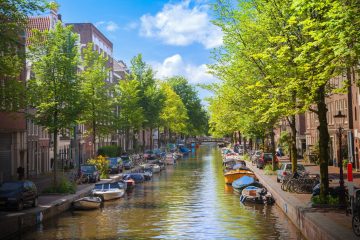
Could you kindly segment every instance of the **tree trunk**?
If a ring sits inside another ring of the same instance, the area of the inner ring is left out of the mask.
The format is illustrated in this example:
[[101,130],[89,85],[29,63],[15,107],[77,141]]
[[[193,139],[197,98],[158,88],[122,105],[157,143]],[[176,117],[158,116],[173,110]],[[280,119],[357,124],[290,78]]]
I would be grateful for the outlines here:
[[158,135],[157,138],[157,142],[159,149],[161,147],[160,143],[161,145],[160,138],[160,129],[158,125],[157,130]]
[[92,135],[93,141],[93,155],[92,157],[96,156],[97,152],[96,154],[96,121],[97,120],[93,119],[93,124],[92,122],[93,127],[92,131],[93,133],[93,137]]
[[276,167],[275,159],[276,157],[275,140],[275,134],[273,130],[272,129],[270,133],[271,141],[271,152],[273,157],[272,160],[272,170],[275,171]]
[[262,149],[261,149],[264,153],[265,151],[265,137],[264,137],[261,139],[262,143]]
[[320,198],[321,202],[326,202],[326,197],[328,194],[328,189],[329,185],[328,180],[328,172],[329,150],[329,141],[330,139],[328,131],[327,116],[327,107],[325,101],[325,84],[318,89],[317,94],[317,102],[316,100],[318,110],[317,115],[318,113],[319,127],[318,125],[319,135],[319,153],[320,175]]
[[151,129],[150,127],[150,149],[153,149],[153,132],[152,134],[153,131],[152,127]]
[[146,147],[146,143],[145,139],[146,141],[145,136],[145,128],[143,128],[142,133],[143,136],[141,137],[143,138],[142,141],[142,150],[144,151]]
[[53,177],[53,184],[55,188],[57,185],[57,162],[58,158],[57,154],[58,148],[58,140],[57,142],[58,134],[58,130],[57,127],[54,131],[54,155],[53,172],[54,170]]
[[130,131],[128,127],[125,131],[126,131],[125,134],[125,151],[128,152],[129,148],[129,143],[130,145],[129,140],[130,140],[129,135],[129,131]]
[[296,119],[295,115],[291,115],[290,118],[289,123],[291,130],[291,140],[290,145],[291,154],[290,156],[292,164],[292,171],[294,174],[297,170],[297,155],[296,140],[296,136],[297,132],[296,127]]

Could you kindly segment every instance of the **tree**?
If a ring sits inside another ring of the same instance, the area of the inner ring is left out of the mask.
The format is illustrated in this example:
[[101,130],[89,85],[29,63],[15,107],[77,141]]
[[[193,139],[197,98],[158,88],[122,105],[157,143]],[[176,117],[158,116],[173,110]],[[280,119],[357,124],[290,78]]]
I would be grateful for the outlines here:
[[45,127],[49,132],[53,134],[54,144],[54,185],[57,186],[56,168],[58,156],[57,155],[58,145],[57,141],[59,130],[68,128],[75,123],[79,116],[80,110],[80,102],[79,81],[77,73],[77,67],[79,63],[79,59],[77,42],[78,40],[77,35],[73,33],[71,27],[63,27],[61,23],[57,23],[55,29],[42,32],[38,30],[34,30],[34,36],[31,40],[31,44],[29,47],[30,53],[30,59],[32,63],[32,70],[35,74],[34,78],[30,79],[28,83],[28,93],[30,106],[35,108],[35,114],[30,116],[36,123]]
[[187,130],[188,134],[193,135],[207,134],[208,124],[208,116],[206,110],[202,107],[201,102],[196,91],[195,91],[194,87],[189,84],[187,79],[181,76],[175,76],[167,79],[167,81],[171,86],[175,92],[179,95],[187,110],[187,114],[189,118],[187,126]]
[[84,108],[81,117],[81,122],[90,127],[90,132],[92,136],[93,144],[93,151],[96,155],[96,137],[111,133],[113,120],[115,107],[114,107],[112,102],[113,86],[106,82],[106,80],[109,76],[110,69],[106,66],[108,59],[98,52],[94,50],[94,45],[90,42],[83,50],[83,63],[84,69],[81,73],[81,85],[80,89],[83,100],[83,106]]
[[120,107],[120,112],[117,120],[116,121],[118,129],[120,129],[125,133],[126,139],[126,144],[125,149],[128,150],[129,148],[130,134],[130,130],[138,130],[142,126],[144,119],[144,112],[141,106],[140,101],[140,96],[139,83],[135,80],[126,80],[120,81],[116,88],[116,104]]
[[186,108],[181,99],[179,95],[177,95],[168,83],[165,82],[161,84],[161,89],[165,96],[165,103],[160,115],[161,123],[162,126],[168,129],[172,132],[181,133],[185,132],[186,130],[188,118]]
[[25,83],[20,80],[20,76],[25,67],[25,41],[22,36],[25,30],[27,22],[27,16],[38,11],[43,11],[50,6],[46,1],[40,0],[2,0],[0,3],[0,53],[1,56],[0,61],[0,111],[9,112],[17,111],[20,109],[25,108],[26,102],[24,97],[25,93]]
[[[152,129],[158,126],[160,121],[160,113],[163,107],[164,103],[164,96],[157,86],[154,75],[153,69],[143,61],[141,53],[139,54],[131,60],[131,72],[129,78],[138,81],[139,85],[140,104],[144,112],[144,121],[142,125],[143,129],[143,142],[145,139],[145,129],[149,127],[151,132],[150,137],[151,137],[150,142],[151,146],[149,147],[152,148]],[[143,146],[144,146],[145,142],[144,141]]]

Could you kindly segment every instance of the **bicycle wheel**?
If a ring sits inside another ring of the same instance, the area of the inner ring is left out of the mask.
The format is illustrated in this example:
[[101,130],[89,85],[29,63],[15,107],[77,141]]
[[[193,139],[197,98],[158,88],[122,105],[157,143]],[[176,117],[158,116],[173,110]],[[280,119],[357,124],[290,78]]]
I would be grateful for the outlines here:
[[356,236],[360,236],[360,219],[358,214],[355,214],[352,219],[352,227],[353,231]]

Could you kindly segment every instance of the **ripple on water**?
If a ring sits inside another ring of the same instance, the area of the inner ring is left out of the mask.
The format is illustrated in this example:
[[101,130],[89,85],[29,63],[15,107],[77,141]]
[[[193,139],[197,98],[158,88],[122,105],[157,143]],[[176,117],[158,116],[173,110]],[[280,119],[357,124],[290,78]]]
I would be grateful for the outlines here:
[[31,232],[26,233],[23,239],[111,239],[128,238],[132,239],[141,238],[170,239],[302,239],[301,235],[276,206],[244,205],[240,203],[239,196],[231,192],[231,187],[225,186],[222,172],[221,157],[219,151],[215,145],[206,145],[201,147],[193,157],[178,161],[177,166],[169,166],[166,172],[162,172],[159,176],[155,175],[152,181],[137,185],[133,192],[118,200],[106,202],[103,209],[89,212],[67,212],[35,229]]

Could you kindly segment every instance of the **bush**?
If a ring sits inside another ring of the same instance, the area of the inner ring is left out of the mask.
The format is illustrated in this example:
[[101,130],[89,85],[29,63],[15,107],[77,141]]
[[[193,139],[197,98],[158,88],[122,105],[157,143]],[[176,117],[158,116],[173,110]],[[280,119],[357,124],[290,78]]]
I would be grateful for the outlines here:
[[117,146],[113,145],[109,145],[111,146],[105,146],[98,149],[98,155],[110,157],[117,157],[121,155],[121,148]]
[[51,193],[68,194],[72,194],[76,192],[76,184],[63,177],[57,185],[58,186],[55,186],[53,185],[47,188],[42,192],[46,193]]
[[343,159],[342,164],[343,164],[343,168],[346,169],[347,169],[348,160],[347,159]]
[[109,167],[109,161],[104,156],[100,155],[96,157],[98,158],[93,159],[89,159],[87,162],[88,164],[92,164],[96,166],[100,173],[100,177],[103,178],[107,178],[109,177],[108,173]]
[[328,195],[325,200],[325,202],[322,202],[319,195],[315,196],[314,195],[311,199],[311,202],[314,204],[326,204],[330,205],[335,206],[339,204],[339,198],[335,196]]
[[245,153],[243,156],[243,160],[248,161],[250,161],[250,157],[248,153]]
[[276,170],[278,169],[276,165],[274,170],[273,172],[272,165],[273,164],[266,164],[264,167],[264,174],[267,175],[276,175]]

